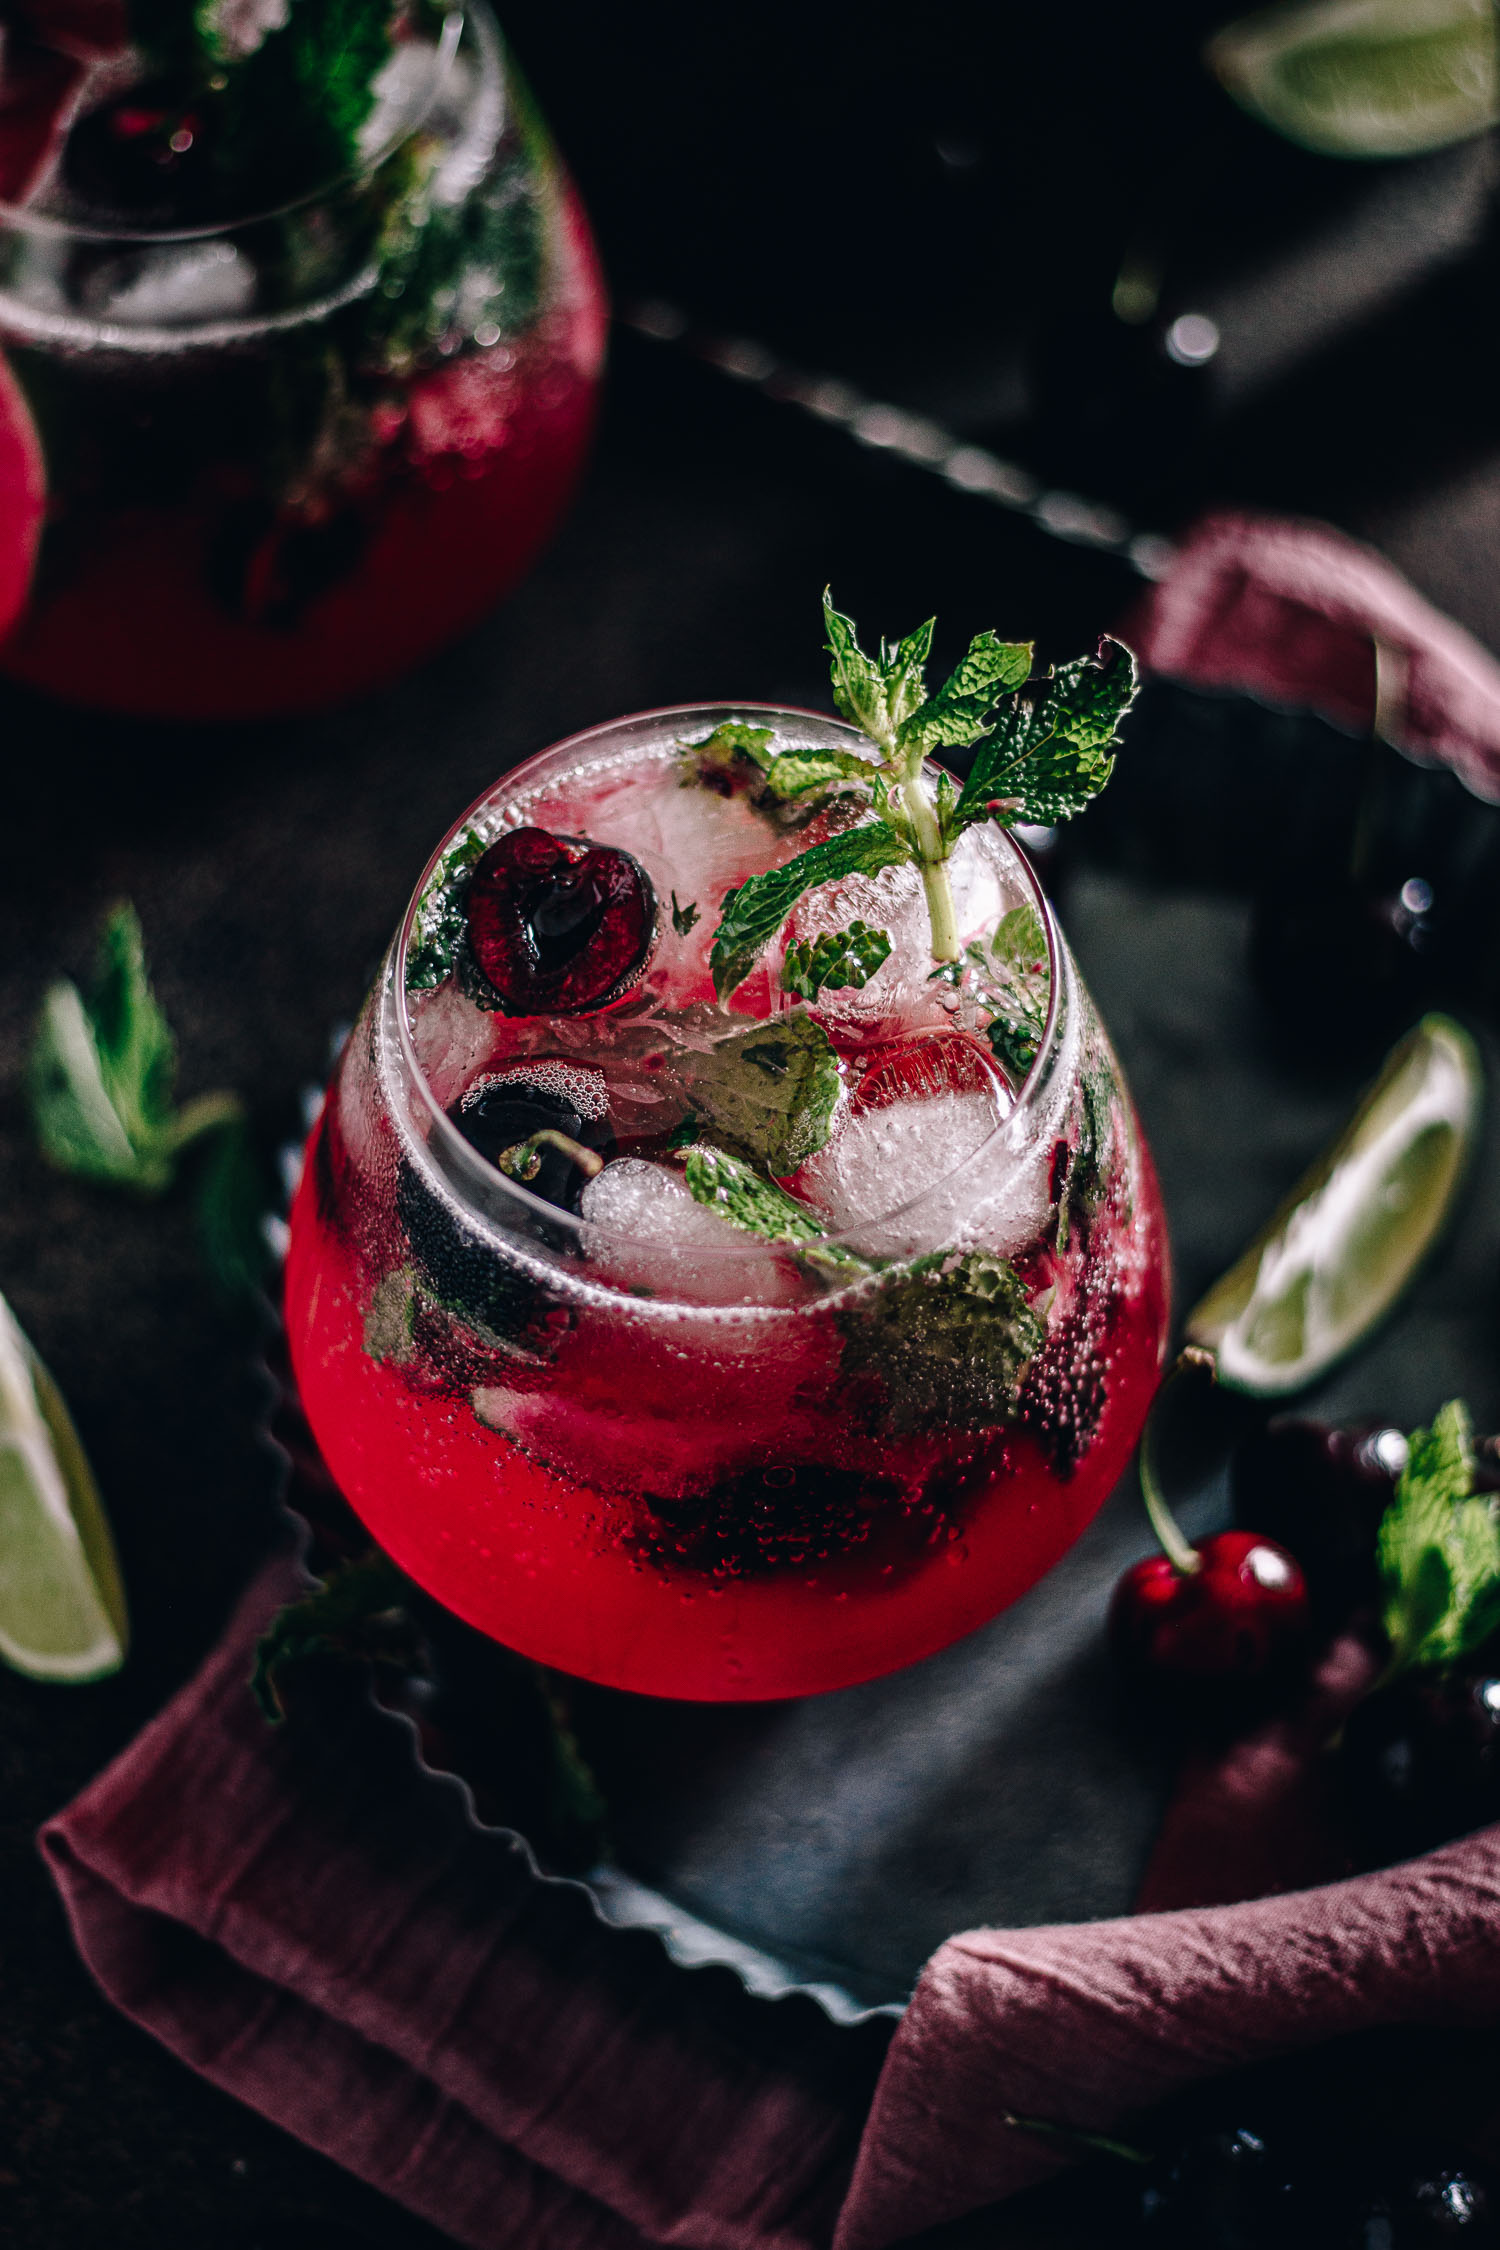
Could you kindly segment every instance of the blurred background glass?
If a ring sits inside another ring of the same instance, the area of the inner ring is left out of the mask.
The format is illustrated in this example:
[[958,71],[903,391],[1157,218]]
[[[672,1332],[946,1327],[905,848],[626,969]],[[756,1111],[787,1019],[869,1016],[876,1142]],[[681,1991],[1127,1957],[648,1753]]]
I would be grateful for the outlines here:
[[0,608],[18,619],[0,662],[16,679],[95,706],[171,716],[244,716],[319,707],[389,679],[481,617],[529,564],[569,497],[589,436],[605,335],[602,287],[583,211],[485,7],[364,9],[353,41],[331,0],[202,9],[137,4],[125,19],[89,0],[9,24],[0,89],[0,333],[12,380],[0,380],[0,477],[6,486]]

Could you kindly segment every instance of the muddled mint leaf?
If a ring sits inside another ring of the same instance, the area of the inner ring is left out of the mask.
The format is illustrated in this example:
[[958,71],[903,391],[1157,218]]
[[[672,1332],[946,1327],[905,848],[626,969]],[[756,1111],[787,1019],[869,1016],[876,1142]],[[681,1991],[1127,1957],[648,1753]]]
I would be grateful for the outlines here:
[[242,1104],[228,1093],[203,1096],[179,1110],[174,1105],[176,1050],[172,1033],[150,987],[139,920],[130,905],[113,908],[104,925],[96,969],[86,995],[68,980],[58,980],[44,996],[30,1062],[29,1087],[32,1116],[43,1155],[58,1169],[89,1179],[125,1186],[145,1195],[158,1195],[171,1184],[181,1152],[192,1142],[241,1118]]
[[267,191],[288,193],[338,177],[359,164],[361,131],[375,107],[377,77],[391,57],[394,9],[364,0],[295,0],[276,29],[269,31],[243,56],[218,67],[220,114],[212,145],[217,166],[239,182],[259,175]]
[[781,988],[811,1001],[821,989],[862,989],[892,952],[890,935],[856,918],[845,929],[794,942],[786,949],[781,972]]
[[264,1717],[274,1725],[285,1720],[284,1677],[288,1671],[311,1656],[330,1655],[381,1662],[409,1672],[419,1670],[424,1654],[421,1636],[410,1613],[411,1585],[383,1553],[373,1550],[366,1555],[333,1566],[319,1589],[279,1610],[256,1644],[250,1689]]
[[794,1011],[720,1040],[708,1053],[686,1050],[674,1059],[674,1074],[695,1116],[736,1149],[777,1176],[787,1176],[828,1141],[841,1084],[838,1062],[825,1029],[804,1011]]
[[[375,253],[382,282],[359,305],[359,360],[364,364],[402,374],[452,343],[460,306],[465,330],[488,324],[506,338],[521,334],[536,318],[545,281],[547,219],[536,169],[523,148],[507,156],[468,195],[456,201],[437,193],[446,153],[437,136],[417,135],[385,161],[379,176],[388,198]],[[347,401],[335,390],[333,411],[347,413]]]
[[1002,917],[987,949],[978,944],[969,951],[979,971],[979,995],[992,1013],[984,1032],[994,1052],[1013,1079],[1023,1077],[1035,1060],[1045,1028],[1051,989],[1050,959],[1041,919],[1031,905],[1020,905]]
[[798,1245],[819,1240],[825,1231],[807,1207],[737,1157],[716,1148],[699,1145],[688,1151],[684,1176],[694,1200],[713,1209],[737,1229],[771,1241]]
[[1080,1219],[1086,1227],[1101,1208],[1109,1183],[1109,1158],[1113,1144],[1115,1100],[1113,1076],[1106,1065],[1086,1066],[1079,1081],[1075,1135],[1068,1147],[1057,1191],[1058,1205],[1057,1245],[1061,1251],[1067,1248],[1074,1223]]
[[363,1322],[363,1347],[367,1356],[379,1365],[388,1361],[400,1367],[414,1358],[419,1291],[415,1267],[405,1264],[384,1275],[375,1288]]
[[700,910],[696,902],[690,902],[684,905],[680,905],[675,890],[671,894],[671,918],[674,930],[679,937],[687,937],[700,919]]
[[843,1281],[870,1270],[867,1261],[826,1238],[824,1228],[808,1208],[736,1156],[713,1147],[697,1145],[687,1153],[684,1179],[693,1197],[738,1230],[791,1248],[798,1256]]
[[846,782],[870,786],[876,771],[871,760],[854,753],[828,748],[802,748],[780,753],[765,768],[766,785],[777,799],[787,801],[815,790],[825,790]]
[[465,832],[442,858],[420,901],[408,946],[405,983],[409,993],[435,988],[454,972],[459,947],[465,932],[465,899],[474,868],[489,846],[483,836],[472,830]]
[[1470,1423],[1463,1401],[1451,1400],[1440,1409],[1431,1427],[1411,1433],[1407,1463],[1378,1531],[1377,1556],[1382,1588],[1382,1620],[1392,1649],[1387,1678],[1405,1670],[1446,1667],[1468,1655],[1500,1628],[1500,1527],[1489,1499],[1473,1495],[1474,1464]]
[[1080,658],[1063,666],[998,712],[994,729],[981,743],[971,772],[954,812],[957,827],[992,817],[1007,827],[1020,820],[1051,825],[1074,816],[1106,785],[1113,770],[1112,746],[1118,724],[1137,693],[1137,670],[1132,653],[1119,642],[1105,639],[1096,658]]
[[691,780],[705,777],[746,778],[751,774],[763,776],[773,760],[770,746],[774,738],[773,730],[743,722],[729,721],[722,723],[699,741],[678,743],[679,756],[694,769],[684,778]]
[[823,597],[826,643],[836,704],[841,713],[889,753],[894,747],[901,726],[920,705],[925,695],[923,676],[935,622],[931,618],[890,648],[883,638],[877,656],[868,656],[860,647],[853,621],[835,609],[827,588]]
[[740,985],[780,930],[799,898],[810,888],[857,873],[872,873],[911,857],[908,844],[881,821],[872,821],[844,832],[808,849],[781,867],[753,877],[726,895],[709,960],[717,995],[723,1001]]
[[1045,1339],[1045,1325],[1029,1304],[1023,1283],[1008,1262],[982,1250],[925,1257],[886,1276],[872,1292],[863,1294],[840,1315],[845,1341],[840,1371],[849,1381],[873,1381],[882,1398],[885,1421],[898,1435],[926,1429],[980,1430],[1001,1426],[1015,1419],[1025,1370]]
[[1031,672],[1034,644],[1001,642],[991,631],[976,636],[963,660],[940,689],[907,718],[898,732],[897,743],[901,751],[919,747],[925,754],[942,747],[963,747],[975,741],[990,724],[998,698],[1023,684]]

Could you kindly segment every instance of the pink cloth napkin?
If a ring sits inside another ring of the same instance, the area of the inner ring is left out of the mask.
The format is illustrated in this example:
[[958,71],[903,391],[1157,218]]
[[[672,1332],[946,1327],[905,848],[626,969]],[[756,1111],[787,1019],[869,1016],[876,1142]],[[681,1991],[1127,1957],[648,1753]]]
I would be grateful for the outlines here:
[[[84,1959],[108,1996],[194,2068],[476,2250],[876,2250],[1042,2178],[1059,2161],[1043,2144],[994,2123],[1005,2106],[1100,2131],[1194,2079],[1369,2025],[1485,2022],[1500,2016],[1500,1831],[1490,1831],[1404,1868],[1287,1893],[1348,1865],[1317,1751],[1369,1675],[1369,1653],[1352,1640],[1330,1650],[1303,1711],[1188,1767],[1145,1886],[1158,1911],[1101,1924],[956,1936],[933,1957],[879,2075],[883,2029],[837,2030],[808,2003],[758,2003],[720,1973],[675,1970],[649,1935],[603,1929],[580,1898],[538,1887],[516,1854],[468,1826],[456,1788],[422,1774],[399,1727],[373,1720],[355,1676],[313,1724],[268,1730],[247,1693],[251,1641],[299,1582],[288,1559],[265,1571],[204,1670],[41,1838]],[[1277,1895],[1246,1906],[1182,1904],[1231,1896],[1239,1881]]]
[[885,2041],[885,2027],[840,2032],[808,2001],[756,2002],[724,1971],[681,1972],[650,1935],[605,1929],[581,1897],[536,1884],[518,1853],[468,1825],[457,1787],[421,1773],[403,1727],[373,1717],[356,1673],[311,1723],[270,1729],[248,1695],[251,1644],[273,1610],[302,1589],[285,1559],[263,1573],[203,1671],[41,1837],[84,1960],[109,1997],[192,2067],[475,2250],[638,2250],[647,2243],[710,2250],[815,2250],[829,2240]]
[[1377,734],[1419,760],[1447,763],[1478,796],[1500,800],[1500,665],[1473,637],[1427,602],[1380,554],[1322,523],[1222,511],[1202,518],[1184,539],[1167,574],[1137,606],[1121,630],[1148,670],[1200,687],[1239,689],[1279,705],[1314,709],[1343,727]]

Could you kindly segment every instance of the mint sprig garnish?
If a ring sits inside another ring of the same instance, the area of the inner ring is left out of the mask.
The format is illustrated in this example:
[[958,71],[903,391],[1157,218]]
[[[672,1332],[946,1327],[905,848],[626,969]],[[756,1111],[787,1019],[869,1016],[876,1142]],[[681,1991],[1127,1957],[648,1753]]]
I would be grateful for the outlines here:
[[1104,639],[1095,658],[1082,657],[1064,665],[1030,693],[1018,696],[996,714],[993,729],[984,737],[953,815],[954,830],[993,817],[1008,827],[1017,820],[1050,825],[1072,818],[1109,782],[1114,764],[1112,749],[1118,725],[1134,698],[1138,683],[1134,657],[1121,643]]
[[1386,1679],[1411,1670],[1447,1667],[1463,1659],[1500,1628],[1500,1527],[1490,1500],[1473,1494],[1474,1464],[1469,1416],[1462,1400],[1450,1400],[1439,1410],[1431,1427],[1411,1433],[1407,1462],[1379,1528],[1377,1554],[1382,1591],[1382,1619],[1391,1649]]
[[[853,621],[835,609],[825,590],[823,607],[835,702],[843,715],[868,736],[878,755],[871,761],[847,752],[808,750],[771,755],[764,741],[745,749],[766,788],[785,798],[836,782],[868,788],[873,817],[726,894],[711,957],[716,992],[725,1000],[743,981],[808,888],[897,864],[913,864],[921,875],[930,921],[932,959],[940,966],[961,958],[947,865],[962,831],[980,821],[1055,823],[1075,815],[1110,779],[1116,730],[1136,691],[1135,659],[1120,642],[1102,641],[1097,657],[1083,657],[1033,681],[1033,646],[981,632],[941,688],[929,696],[924,678],[934,621],[871,654],[862,649]],[[976,747],[972,773],[961,792],[945,774],[930,790],[922,761],[934,749]]]
[[707,1053],[689,1049],[674,1057],[673,1072],[693,1114],[695,1134],[706,1125],[729,1146],[777,1177],[787,1177],[828,1142],[841,1085],[839,1066],[826,1030],[804,1011],[794,1011],[718,1041]]
[[934,1253],[886,1276],[873,1296],[863,1296],[840,1317],[846,1338],[840,1372],[849,1380],[873,1379],[882,1390],[889,1424],[898,1433],[940,1428],[974,1430],[1001,1426],[1015,1418],[1025,1370],[1045,1339],[1045,1323],[1028,1301],[1024,1285],[1008,1261],[977,1249],[966,1253]]
[[710,955],[710,965],[716,992],[723,1001],[742,983],[779,932],[801,896],[811,888],[858,873],[873,873],[911,858],[910,847],[878,818],[814,845],[783,866],[751,878],[725,895]]
[[186,1151],[199,1145],[205,1151],[198,1186],[200,1229],[214,1278],[230,1293],[260,1284],[270,1258],[259,1222],[272,1200],[251,1140],[243,1101],[233,1092],[211,1092],[178,1107],[175,1098],[177,1052],[175,1039],[150,984],[139,918],[129,903],[121,903],[105,919],[93,978],[85,992],[67,978],[56,981],[44,996],[30,1061],[28,1094],[41,1153],[57,1170],[154,1199],[171,1187]]
[[795,942],[787,947],[781,970],[781,989],[811,1001],[821,989],[862,989],[891,953],[892,943],[888,933],[856,918],[844,930],[822,933],[818,937]]

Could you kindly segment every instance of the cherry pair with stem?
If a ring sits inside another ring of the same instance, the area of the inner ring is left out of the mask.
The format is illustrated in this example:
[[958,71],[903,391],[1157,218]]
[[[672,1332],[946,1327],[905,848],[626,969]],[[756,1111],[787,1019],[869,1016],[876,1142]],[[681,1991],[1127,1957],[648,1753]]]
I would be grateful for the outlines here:
[[1183,1533],[1162,1492],[1156,1445],[1165,1404],[1184,1384],[1215,1375],[1214,1354],[1192,1344],[1185,1349],[1159,1389],[1141,1441],[1138,1469],[1144,1502],[1161,1550],[1134,1563],[1118,1584],[1110,1608],[1109,1631],[1112,1653],[1126,1674],[1158,1685],[1195,1683],[1232,1692],[1258,1689],[1288,1676],[1306,1652],[1309,1626],[1308,1590],[1301,1566],[1288,1549],[1255,1532],[1231,1528],[1192,1543]]

